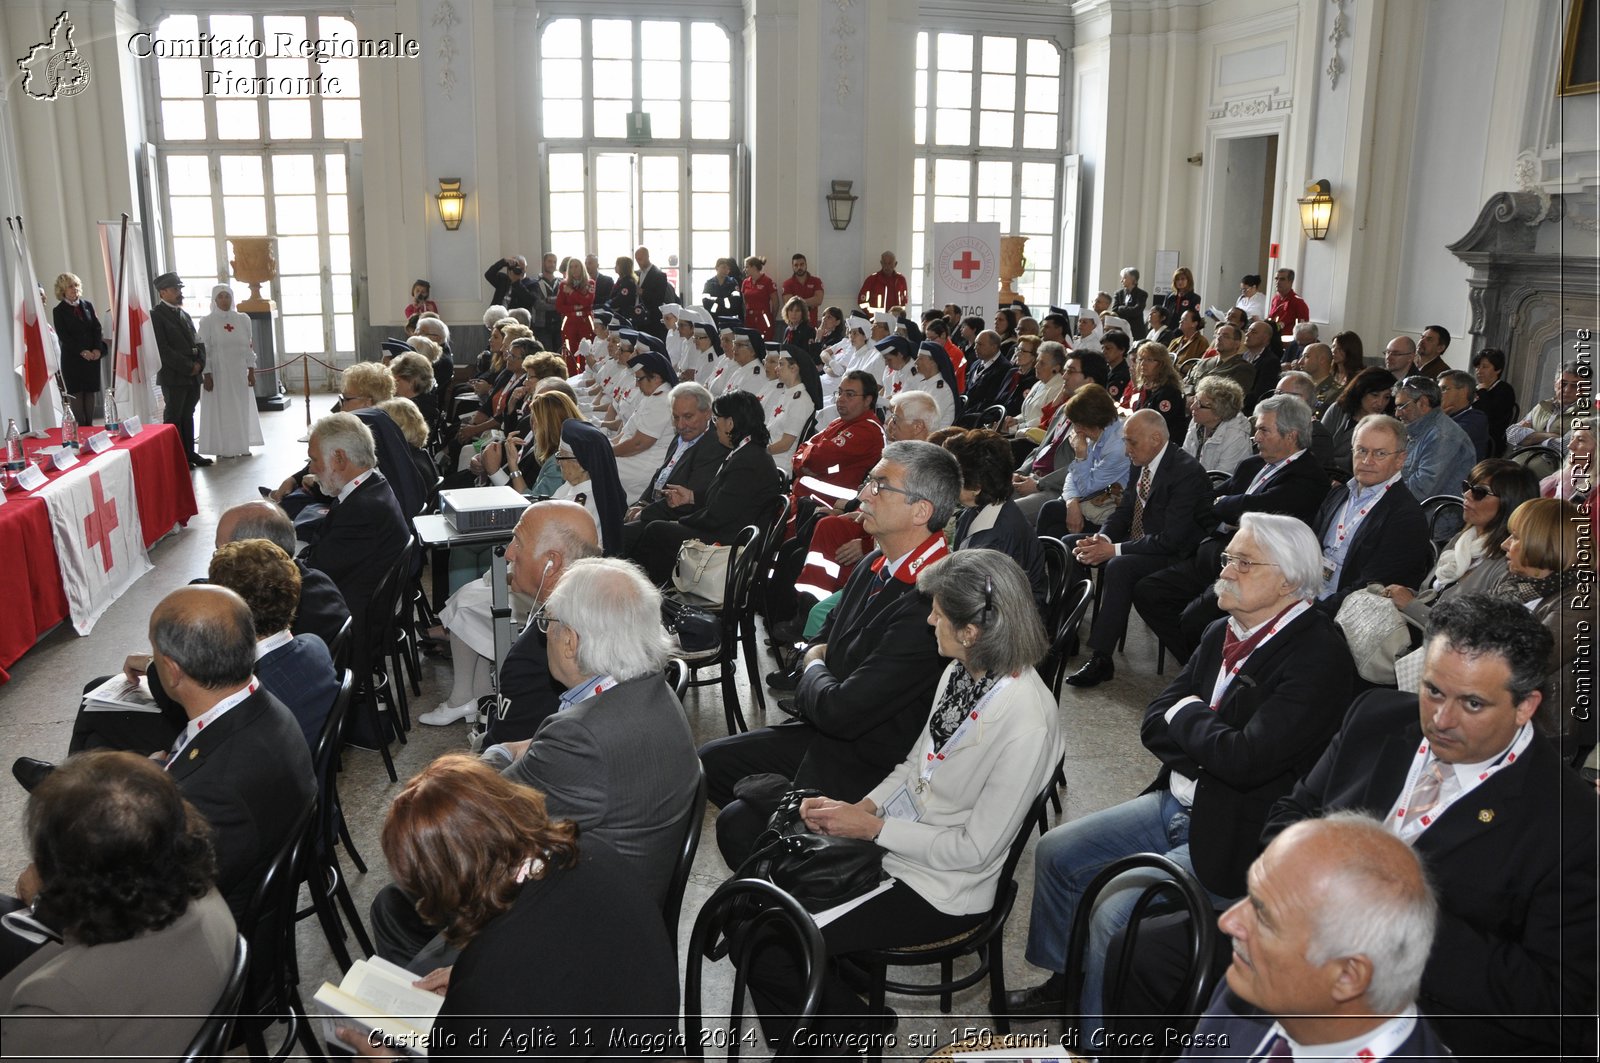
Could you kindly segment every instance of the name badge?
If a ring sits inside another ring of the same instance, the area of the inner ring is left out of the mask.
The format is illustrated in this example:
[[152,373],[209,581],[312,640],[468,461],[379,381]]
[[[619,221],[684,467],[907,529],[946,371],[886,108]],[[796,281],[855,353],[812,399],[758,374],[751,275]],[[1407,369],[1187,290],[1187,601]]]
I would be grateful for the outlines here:
[[101,454],[113,446],[113,441],[109,432],[100,432],[86,438],[85,443],[89,450],[96,454]]
[[911,794],[905,786],[901,786],[889,799],[883,807],[884,817],[915,822],[920,820],[920,812]]
[[31,464],[24,470],[17,475],[18,486],[25,491],[32,491],[44,485],[47,479],[45,474],[37,464]]
[[1337,566],[1333,559],[1324,553],[1322,560],[1322,577],[1325,585],[1332,580],[1337,569]]
[[75,450],[67,447],[63,447],[52,454],[52,463],[57,471],[69,469],[79,463]]
[[122,422],[122,430],[126,438],[132,438],[137,435],[142,431],[142,424],[139,418],[135,416],[126,417]]

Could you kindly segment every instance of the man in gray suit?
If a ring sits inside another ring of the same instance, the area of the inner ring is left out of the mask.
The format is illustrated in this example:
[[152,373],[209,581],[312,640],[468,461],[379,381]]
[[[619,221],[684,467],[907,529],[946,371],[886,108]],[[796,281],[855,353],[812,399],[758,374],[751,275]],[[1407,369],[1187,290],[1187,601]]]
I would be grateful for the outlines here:
[[[551,675],[566,688],[559,710],[543,722],[531,740],[489,747],[482,756],[509,778],[544,792],[551,818],[574,820],[584,837],[600,837],[632,863],[640,881],[657,900],[664,899],[697,788],[698,766],[695,745],[679,702],[662,677],[671,646],[660,624],[660,593],[634,564],[616,559],[594,558],[573,562],[532,622],[548,636],[547,657]],[[372,913],[378,954],[422,974],[453,961],[452,954],[417,917],[408,899],[391,885],[376,897]]]

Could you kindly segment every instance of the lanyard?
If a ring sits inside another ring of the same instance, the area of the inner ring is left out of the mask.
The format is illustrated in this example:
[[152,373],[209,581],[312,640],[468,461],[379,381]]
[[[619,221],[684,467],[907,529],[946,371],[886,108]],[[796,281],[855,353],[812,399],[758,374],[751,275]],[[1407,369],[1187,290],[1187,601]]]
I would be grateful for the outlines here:
[[[1414,761],[1398,794],[1397,804],[1390,817],[1393,830],[1398,833],[1405,818],[1406,805],[1415,789],[1417,781],[1429,759],[1430,746],[1425,738],[1414,757]],[[1531,743],[1533,735],[1531,724],[1524,724],[1506,752],[1487,768],[1480,772],[1470,785],[1474,788],[1498,771],[1514,763]],[[1417,821],[1421,829],[1425,829],[1438,819],[1450,805],[1446,805],[1420,817]],[[1469,789],[1464,787],[1456,794],[1451,803],[1465,796]],[[1446,765],[1453,772],[1453,766]]]
[[997,694],[1011,683],[1015,677],[1008,675],[1000,678],[967,714],[960,724],[948,737],[941,749],[935,751],[931,730],[925,747],[923,761],[919,771],[919,779],[915,788],[919,794],[925,791],[935,772],[945,760],[948,754],[977,722],[982,711]]
[[1358,492],[1353,490],[1342,511],[1340,520],[1337,525],[1335,547],[1343,543],[1346,538],[1354,535],[1368,514],[1386,495],[1389,490],[1400,480],[1396,477],[1389,482],[1367,504],[1357,511],[1352,520],[1349,509],[1354,505]]
[[[1348,1063],[1365,1063],[1390,1058],[1414,1031],[1417,1020],[1415,1008],[1411,1006],[1370,1032],[1364,1042],[1345,1041],[1343,1045],[1360,1046],[1348,1054],[1343,1054],[1344,1048],[1340,1046],[1341,1055],[1334,1057],[1328,1056],[1321,1046],[1296,1046],[1309,1053],[1316,1053],[1314,1059],[1342,1060]],[[1290,1040],[1280,1023],[1274,1023],[1248,1058],[1259,1060],[1267,1059],[1273,1044],[1279,1037]]]
[[1263,632],[1247,654],[1241,657],[1229,668],[1220,668],[1209,705],[1210,711],[1216,711],[1233,680],[1240,672],[1251,654],[1255,652],[1280,630],[1310,608],[1311,602],[1302,600],[1290,606],[1271,621],[1269,627]]

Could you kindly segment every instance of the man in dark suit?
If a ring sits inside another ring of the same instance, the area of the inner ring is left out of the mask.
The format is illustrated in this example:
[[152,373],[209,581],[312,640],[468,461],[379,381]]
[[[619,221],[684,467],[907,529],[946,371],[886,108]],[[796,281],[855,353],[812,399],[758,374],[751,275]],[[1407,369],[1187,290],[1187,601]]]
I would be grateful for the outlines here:
[[[331,654],[336,638],[351,615],[338,586],[324,573],[295,559],[302,580],[299,601],[290,629],[293,635],[311,634],[321,639]],[[292,522],[279,506],[265,500],[258,500],[231,507],[220,516],[216,531],[215,546],[248,539],[263,539],[273,542],[292,557],[299,547]]]
[[[662,677],[671,646],[660,624],[660,594],[633,565],[617,559],[591,558],[573,564],[548,598],[540,623],[547,628],[549,672],[563,690],[560,711],[546,720],[532,739],[489,747],[482,757],[510,779],[543,792],[551,818],[574,820],[584,836],[602,839],[628,861],[642,888],[659,904],[665,897],[686,830],[698,782],[693,739],[679,702]],[[423,973],[451,960],[400,890],[387,886],[373,903],[373,921],[378,954]]]
[[1439,375],[1438,384],[1440,391],[1440,409],[1464,431],[1473,443],[1476,459],[1480,461],[1489,456],[1490,436],[1488,417],[1483,410],[1472,405],[1476,390],[1476,384],[1472,375],[1460,370],[1450,369]]
[[1144,338],[1147,332],[1145,315],[1148,293],[1137,285],[1141,276],[1136,268],[1126,267],[1121,270],[1121,287],[1111,298],[1111,310],[1126,323],[1134,339],[1139,340]]
[[1229,479],[1216,487],[1211,507],[1211,535],[1200,543],[1195,555],[1141,579],[1134,588],[1133,603],[1143,621],[1181,664],[1193,652],[1194,644],[1185,640],[1180,619],[1184,609],[1214,583],[1221,570],[1221,555],[1244,513],[1259,512],[1286,514],[1310,526],[1327,491],[1327,478],[1307,445],[1313,422],[1311,410],[1299,398],[1279,395],[1263,400],[1256,413],[1255,437],[1259,453],[1241,462]]
[[[1404,426],[1394,418],[1371,414],[1357,427],[1352,448],[1354,475],[1347,484],[1336,486],[1325,496],[1312,525],[1320,544],[1325,582],[1317,607],[1335,617],[1346,595],[1369,584],[1418,586],[1433,564],[1426,519],[1419,503],[1399,479],[1405,456],[1406,436]],[[1220,616],[1214,591],[1208,589],[1182,610],[1180,645],[1195,645],[1208,625]]]
[[[675,435],[662,462],[650,479],[644,491],[625,514],[623,554],[631,557],[644,528],[651,522],[678,520],[704,506],[708,488],[729,452],[710,428],[712,396],[703,386],[693,382],[684,382],[674,386],[669,394]],[[686,501],[675,505],[667,490],[670,486],[683,490],[669,493]]]
[[[959,465],[950,453],[927,442],[909,441],[888,444],[860,493],[863,528],[879,545],[856,565],[833,612],[804,657],[794,699],[795,720],[708,742],[699,752],[708,777],[710,799],[722,809],[717,822],[718,845],[730,867],[737,868],[748,854],[780,790],[789,786],[816,787],[845,801],[859,800],[903,760],[926,721],[942,665],[928,619],[929,601],[915,589],[916,573],[948,554],[942,530],[958,504],[961,482]],[[740,783],[756,775],[777,776],[758,792]]]
[[532,314],[536,296],[536,284],[527,274],[527,259],[520,255],[510,255],[497,260],[489,266],[483,277],[493,288],[492,305],[499,305],[509,309],[520,307]]
[[1273,328],[1266,320],[1257,320],[1246,330],[1242,357],[1255,369],[1250,382],[1245,388],[1244,413],[1252,413],[1259,401],[1275,388],[1282,370],[1282,355],[1271,346]]
[[1232,942],[1232,962],[1181,1059],[1267,1059],[1288,1051],[1299,1057],[1380,1059],[1393,1061],[1452,1058],[1414,1003],[1435,930],[1436,905],[1420,860],[1411,850],[1368,816],[1347,813],[1293,825],[1273,842],[1250,869],[1251,893],[1223,914],[1219,926]]
[[1535,730],[1551,636],[1520,604],[1472,594],[1434,607],[1429,619],[1421,694],[1373,690],[1353,704],[1341,730],[1312,770],[1272,810],[1265,829],[1267,838],[1292,823],[1343,809],[1359,809],[1381,818],[1426,862],[1438,899],[1441,918],[1417,1001],[1446,1043],[1459,1053],[1490,1058],[1593,1058],[1595,1054],[1596,962],[1596,799],[1592,788],[1562,764],[1553,744]]
[[594,307],[604,307],[608,302],[614,289],[614,279],[602,272],[598,255],[590,252],[585,258],[585,267],[590,277],[594,291]]
[[[1038,845],[1027,957],[1032,964],[1056,973],[1042,985],[1007,995],[1010,1014],[1060,1014],[1066,1001],[1066,945],[1078,903],[1089,882],[1110,862],[1138,852],[1158,852],[1191,869],[1219,908],[1245,892],[1246,870],[1259,851],[1259,835],[1268,810],[1318,759],[1339,722],[1355,671],[1350,655],[1331,619],[1312,606],[1321,578],[1314,538],[1302,522],[1281,515],[1253,513],[1242,516],[1219,582],[1226,619],[1213,624],[1179,676],[1148,706],[1141,730],[1142,743],[1163,763],[1157,778],[1141,797],[1054,828]],[[1080,1013],[1091,1030],[1098,1017],[1106,941],[1128,920],[1138,890],[1113,887],[1102,896],[1091,921]]]
[[991,330],[984,330],[976,337],[974,350],[975,356],[967,375],[965,398],[967,411],[978,414],[1000,401],[1001,392],[1013,368],[1013,363],[1002,353],[999,335]]
[[1139,470],[1131,473],[1119,506],[1099,533],[1071,535],[1065,541],[1070,553],[1067,586],[1085,577],[1085,567],[1103,565],[1100,602],[1088,641],[1093,656],[1066,681],[1075,687],[1091,687],[1115,677],[1111,656],[1129,617],[1134,586],[1141,579],[1193,554],[1204,532],[1211,499],[1206,472],[1196,459],[1169,441],[1167,421],[1155,410],[1139,410],[1129,417],[1124,428],[1124,443],[1130,463]]
[[205,365],[205,349],[199,341],[192,317],[181,307],[183,283],[176,273],[168,272],[157,277],[154,283],[159,298],[152,310],[151,317],[161,364],[157,377],[165,402],[165,422],[177,428],[182,446],[191,468],[212,465],[212,460],[199,455],[195,448],[194,415],[200,397],[200,377]]
[[639,269],[638,286],[638,298],[640,309],[640,320],[635,323],[639,329],[661,339],[665,338],[665,329],[661,311],[662,306],[676,301],[676,295],[664,272],[652,263],[648,249],[642,246],[636,250],[635,257]]

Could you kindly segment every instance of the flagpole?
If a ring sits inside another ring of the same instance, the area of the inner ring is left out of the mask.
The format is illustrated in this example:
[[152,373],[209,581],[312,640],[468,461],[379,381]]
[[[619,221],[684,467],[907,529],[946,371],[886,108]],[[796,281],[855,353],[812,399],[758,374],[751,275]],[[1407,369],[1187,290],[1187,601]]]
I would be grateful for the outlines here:
[[[118,360],[120,356],[120,339],[122,324],[125,315],[127,243],[128,226],[130,218],[129,212],[121,212],[121,228],[116,292],[114,298],[115,310],[113,319],[112,352],[113,366],[106,419],[108,431],[115,431],[120,425],[120,416],[112,416],[120,412],[116,408],[115,392],[118,386]],[[130,401],[132,397],[132,389],[130,380]]]
[[[30,266],[30,276],[24,280],[25,298],[36,301],[38,305],[36,312],[38,316],[40,333],[42,344],[46,325],[44,317],[45,305],[31,269],[31,253],[27,246],[25,231],[21,214],[15,216],[15,234],[17,241],[18,252]],[[51,375],[51,380],[56,386],[58,397],[64,408],[67,404],[66,389],[61,373],[58,346],[58,363],[56,371]],[[34,434],[44,439],[43,430],[36,430]],[[26,290],[30,282],[34,285],[33,290]]]

